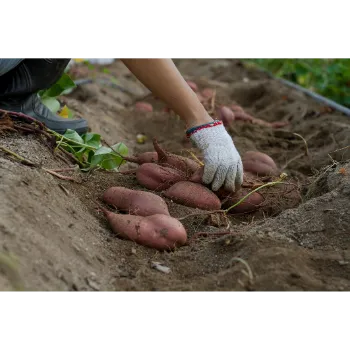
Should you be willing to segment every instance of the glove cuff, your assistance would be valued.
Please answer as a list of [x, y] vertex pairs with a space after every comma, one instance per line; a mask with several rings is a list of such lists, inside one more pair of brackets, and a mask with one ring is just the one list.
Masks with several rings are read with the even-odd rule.
[[204, 124], [191, 128], [186, 131], [186, 135], [188, 139], [189, 138], [194, 134], [201, 130], [214, 127], [216, 126], [223, 125], [222, 121], [218, 120], [215, 120], [212, 122]]

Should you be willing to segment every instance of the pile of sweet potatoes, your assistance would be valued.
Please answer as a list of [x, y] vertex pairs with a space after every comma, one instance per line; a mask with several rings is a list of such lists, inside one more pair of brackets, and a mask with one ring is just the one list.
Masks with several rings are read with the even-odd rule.
[[[236, 202], [246, 194], [258, 181], [258, 177], [263, 176], [275, 176], [279, 175], [279, 171], [274, 161], [267, 155], [260, 152], [246, 152], [242, 158], [245, 174], [245, 180], [242, 189], [234, 193], [229, 193], [221, 189], [214, 193], [210, 188], [202, 183], [203, 167], [197, 162], [191, 159], [170, 153], [163, 150], [155, 139], [153, 141], [155, 152], [147, 152], [134, 157], [129, 157], [125, 160], [136, 163], [140, 166], [136, 169], [136, 178], [140, 185], [152, 191], [161, 192], [163, 196], [170, 199], [176, 203], [195, 208], [212, 211], [218, 210], [222, 207], [227, 207], [231, 203]], [[264, 199], [257, 192], [242, 203], [231, 210], [236, 213], [250, 211], [257, 209]]]
[[125, 239], [131, 240], [139, 244], [160, 250], [171, 250], [186, 243], [187, 239], [187, 233], [180, 221], [170, 216], [167, 204], [160, 196], [148, 192], [133, 190], [122, 187], [111, 187], [104, 192], [103, 199], [106, 203], [118, 209], [121, 213], [116, 214], [101, 207], [113, 231], [121, 237]]
[[[167, 152], [161, 148], [154, 138], [154, 152], [147, 152], [134, 157], [125, 158], [129, 161], [139, 165], [136, 171], [136, 178], [140, 185], [152, 191], [159, 192], [165, 197], [175, 202], [186, 206], [209, 211], [215, 211], [228, 208], [236, 203], [256, 186], [263, 184], [258, 180], [258, 176], [275, 176], [279, 173], [276, 165], [270, 157], [260, 152], [246, 152], [243, 157], [243, 163], [245, 172], [243, 185], [241, 189], [233, 194], [221, 189], [215, 193], [202, 183], [203, 167], [194, 160]], [[173, 249], [185, 244], [187, 240], [186, 230], [179, 220], [170, 216], [167, 204], [161, 196], [150, 192], [133, 190], [122, 187], [111, 187], [104, 192], [103, 201], [109, 205], [118, 209], [118, 214], [102, 209], [114, 232], [123, 238], [132, 240], [139, 244], [161, 250]], [[259, 208], [264, 199], [260, 194], [255, 192], [241, 203], [233, 208], [230, 212], [235, 213], [245, 213], [254, 211]]]

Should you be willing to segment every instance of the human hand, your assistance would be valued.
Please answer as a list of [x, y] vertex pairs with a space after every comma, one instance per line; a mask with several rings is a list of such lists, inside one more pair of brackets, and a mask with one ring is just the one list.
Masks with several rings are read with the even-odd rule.
[[243, 181], [243, 167], [241, 158], [235, 146], [231, 137], [227, 132], [221, 121], [215, 120], [215, 121], [189, 129], [186, 133], [193, 145], [203, 152], [204, 160], [204, 171], [202, 181], [206, 184], [211, 184], [212, 190], [216, 191], [223, 186], [226, 190], [234, 192], [240, 188]]

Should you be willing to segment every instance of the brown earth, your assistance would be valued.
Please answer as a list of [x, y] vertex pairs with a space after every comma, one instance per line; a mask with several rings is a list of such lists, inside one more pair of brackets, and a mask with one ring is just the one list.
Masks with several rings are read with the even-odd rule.
[[[111, 172], [96, 171], [89, 174], [74, 173], [83, 183], [74, 183], [56, 178], [39, 168], [33, 168], [19, 163], [0, 150], [0, 290], [24, 289], [29, 290], [187, 290], [350, 290], [350, 162], [350, 118], [328, 110], [300, 93], [283, 86], [259, 72], [245, 67], [238, 60], [176, 60], [179, 69], [202, 88], [212, 87], [217, 89], [217, 102], [227, 104], [235, 101], [253, 115], [268, 121], [289, 121], [290, 125], [280, 130], [236, 121], [229, 129], [240, 153], [250, 150], [258, 150], [269, 154], [290, 178], [298, 183], [302, 200], [299, 204], [272, 188], [265, 193], [273, 202], [273, 210], [230, 217], [232, 235], [215, 238], [199, 238], [189, 245], [172, 252], [161, 253], [118, 238], [113, 235], [102, 214], [96, 211], [95, 201], [99, 201], [104, 190], [113, 185], [141, 189], [134, 177]], [[190, 146], [184, 139], [184, 126], [177, 116], [163, 111], [164, 105], [149, 94], [118, 60], [104, 72], [100, 69], [79, 73], [107, 80], [113, 75], [128, 92], [123, 92], [115, 87], [97, 83], [80, 86], [70, 95], [62, 98], [75, 113], [85, 117], [89, 122], [93, 132], [100, 133], [108, 143], [125, 142], [131, 153], [152, 150], [152, 137], [157, 137], [162, 146], [175, 153], [189, 155], [186, 151]], [[47, 147], [34, 135], [25, 136], [6, 132], [0, 136], [0, 144], [45, 168], [61, 168], [67, 166], [62, 160], [52, 155]], [[210, 225], [202, 214], [184, 220], [190, 238], [197, 232], [215, 232], [223, 230]], [[191, 208], [168, 202], [172, 216], [181, 217], [194, 212]], [[135, 111], [132, 107], [135, 102], [144, 99], [152, 103], [155, 109], [153, 113]], [[168, 275], [151, 268], [151, 261], [161, 262], [172, 270]], [[142, 133], [148, 138], [144, 145], [136, 143], [136, 135]], [[307, 141], [309, 156], [305, 155], [305, 143], [295, 132]]]

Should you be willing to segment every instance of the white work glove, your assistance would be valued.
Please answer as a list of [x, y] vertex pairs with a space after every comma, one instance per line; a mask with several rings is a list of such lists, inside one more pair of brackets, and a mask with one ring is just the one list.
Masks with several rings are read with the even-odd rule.
[[215, 120], [216, 121], [190, 129], [186, 133], [193, 145], [203, 152], [204, 160], [204, 171], [202, 181], [206, 184], [211, 184], [212, 190], [216, 191], [223, 186], [226, 190], [234, 192], [240, 188], [243, 181], [243, 167], [241, 158], [235, 146], [231, 137], [227, 132], [221, 121]]

